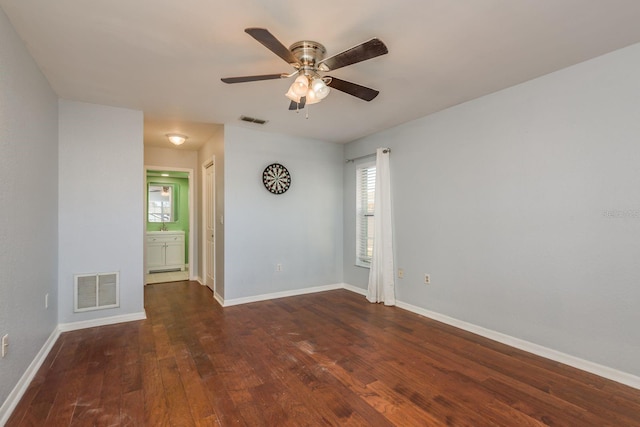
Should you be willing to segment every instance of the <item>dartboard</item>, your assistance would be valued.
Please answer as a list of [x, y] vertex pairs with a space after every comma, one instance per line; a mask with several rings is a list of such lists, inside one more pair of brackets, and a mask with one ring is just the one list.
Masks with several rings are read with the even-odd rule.
[[291, 182], [291, 177], [287, 169], [282, 164], [275, 163], [266, 167], [263, 173], [263, 183], [266, 189], [272, 193], [277, 194], [281, 194], [285, 192], [289, 189]]

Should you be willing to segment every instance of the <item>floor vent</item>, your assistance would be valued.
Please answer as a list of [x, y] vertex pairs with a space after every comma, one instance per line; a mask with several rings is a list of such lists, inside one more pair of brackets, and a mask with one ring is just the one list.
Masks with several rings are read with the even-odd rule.
[[80, 312], [119, 307], [119, 272], [111, 273], [81, 274], [74, 276], [74, 312]]

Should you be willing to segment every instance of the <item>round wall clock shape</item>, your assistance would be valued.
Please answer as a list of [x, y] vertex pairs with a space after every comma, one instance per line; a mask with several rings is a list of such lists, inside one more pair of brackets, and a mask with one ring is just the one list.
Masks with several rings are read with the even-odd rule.
[[281, 194], [285, 192], [289, 189], [291, 182], [291, 177], [287, 169], [282, 165], [278, 163], [273, 163], [265, 168], [263, 175], [263, 184], [267, 190], [274, 194]]

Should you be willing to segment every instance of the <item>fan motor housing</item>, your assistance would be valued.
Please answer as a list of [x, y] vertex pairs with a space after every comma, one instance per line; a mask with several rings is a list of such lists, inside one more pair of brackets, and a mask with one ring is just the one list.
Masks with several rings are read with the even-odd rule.
[[326, 51], [325, 47], [320, 43], [313, 41], [305, 41], [307, 40], [294, 43], [288, 48], [291, 52], [299, 61], [302, 67], [308, 67], [315, 68], [317, 63], [325, 58]]

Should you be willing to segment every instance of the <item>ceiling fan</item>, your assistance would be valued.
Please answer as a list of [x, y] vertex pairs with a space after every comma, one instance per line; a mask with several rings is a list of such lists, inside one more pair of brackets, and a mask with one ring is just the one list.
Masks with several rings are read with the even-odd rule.
[[244, 31], [296, 69], [292, 73], [272, 74], [222, 78], [223, 83], [238, 83], [296, 77], [285, 96], [291, 100], [289, 110], [296, 110], [301, 109], [305, 106], [319, 102], [327, 96], [331, 88], [341, 91], [366, 101], [371, 101], [378, 95], [379, 91], [330, 76], [323, 75], [324, 73], [383, 55], [388, 53], [388, 49], [381, 40], [375, 38], [325, 59], [326, 50], [324, 46], [318, 42], [305, 40], [297, 42], [287, 48], [265, 28], [248, 28]]

